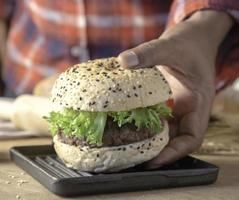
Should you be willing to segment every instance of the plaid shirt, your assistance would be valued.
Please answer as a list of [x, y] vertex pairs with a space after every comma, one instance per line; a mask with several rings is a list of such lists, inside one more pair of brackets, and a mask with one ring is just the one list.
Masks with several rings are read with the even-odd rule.
[[[122, 51], [135, 46], [143, 42], [156, 38], [164, 31], [167, 21], [169, 26], [173, 26], [197, 10], [208, 9], [222, 10], [227, 12], [237, 20], [239, 20], [239, 0], [233, 0], [157, 0], [63, 0], [59, 1], [51, 0], [0, 0], [0, 18], [7, 20], [10, 24], [7, 41], [6, 63], [4, 67], [4, 78], [7, 85], [15, 94], [30, 93], [36, 83], [40, 80], [64, 69], [73, 64], [100, 57], [116, 56]], [[234, 29], [228, 36], [221, 48], [217, 64], [220, 68], [217, 81], [217, 87], [221, 88], [227, 83], [229, 83], [237, 77], [239, 73], [239, 36], [238, 25]]]

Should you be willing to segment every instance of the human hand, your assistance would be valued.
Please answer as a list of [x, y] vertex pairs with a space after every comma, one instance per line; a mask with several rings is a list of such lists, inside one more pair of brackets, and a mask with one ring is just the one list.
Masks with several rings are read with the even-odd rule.
[[128, 68], [147, 67], [161, 65], [159, 68], [165, 76], [169, 83], [173, 93], [174, 106], [173, 109], [173, 117], [170, 122], [170, 140], [168, 144], [160, 154], [148, 163], [148, 168], [155, 168], [172, 162], [196, 150], [201, 144], [203, 140], [204, 134], [207, 128], [210, 111], [215, 92], [214, 86], [215, 70], [215, 61], [218, 47], [221, 42], [232, 25], [232, 20], [228, 15], [222, 12], [212, 11], [198, 11], [188, 19], [176, 25], [172, 28], [167, 30], [157, 39], [142, 44], [134, 48], [121, 53], [118, 58], [122, 65]]

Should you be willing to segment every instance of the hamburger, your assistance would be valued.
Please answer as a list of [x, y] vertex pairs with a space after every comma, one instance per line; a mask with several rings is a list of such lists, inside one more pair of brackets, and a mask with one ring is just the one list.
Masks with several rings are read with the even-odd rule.
[[116, 58], [108, 58], [106, 59], [98, 59], [75, 65], [69, 68], [60, 75], [53, 86], [51, 100], [55, 106], [55, 110], [51, 112], [47, 118], [53, 138], [54, 147], [56, 152], [59, 157], [67, 166], [78, 170], [92, 172], [113, 172], [135, 166], [156, 157], [169, 141], [167, 119], [171, 114], [171, 109], [167, 106], [167, 102], [170, 98], [172, 92], [166, 80], [157, 67], [138, 69], [127, 69], [120, 65]]

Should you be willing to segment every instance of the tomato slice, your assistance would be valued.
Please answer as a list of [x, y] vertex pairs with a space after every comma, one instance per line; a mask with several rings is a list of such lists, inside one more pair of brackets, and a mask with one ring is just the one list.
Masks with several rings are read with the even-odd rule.
[[169, 98], [166, 102], [166, 105], [172, 109], [174, 105], [174, 102], [172, 98], [170, 100]]

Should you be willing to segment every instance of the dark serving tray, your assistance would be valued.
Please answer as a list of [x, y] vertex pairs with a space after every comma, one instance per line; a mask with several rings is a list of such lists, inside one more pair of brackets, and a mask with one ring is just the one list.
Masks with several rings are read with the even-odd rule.
[[39, 146], [29, 146], [15, 147], [10, 150], [11, 159], [19, 166], [27, 172], [47, 188], [54, 193], [61, 196], [71, 196], [118, 192], [163, 188], [176, 187], [200, 185], [210, 184], [216, 181], [219, 169], [214, 165], [192, 157], [188, 156], [180, 160], [175, 163], [155, 170], [149, 171], [144, 169], [143, 164], [136, 167], [116, 173], [98, 174], [94, 174], [85, 172], [77, 171], [66, 167], [56, 155], [53, 146], [49, 145], [43, 145]]

